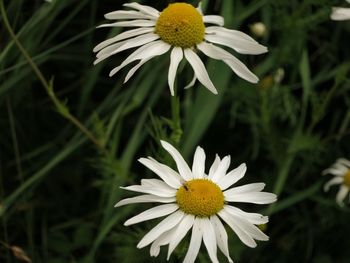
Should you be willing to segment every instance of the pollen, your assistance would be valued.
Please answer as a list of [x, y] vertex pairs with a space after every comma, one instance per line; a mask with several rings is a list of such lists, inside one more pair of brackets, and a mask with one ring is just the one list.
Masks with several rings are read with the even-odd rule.
[[175, 3], [171, 4], [162, 11], [156, 23], [155, 29], [155, 33], [158, 34], [163, 41], [173, 46], [176, 46], [184, 48], [189, 48], [193, 47], [203, 41], [205, 32], [205, 27], [203, 21], [202, 15], [191, 5], [186, 3]]
[[188, 214], [191, 214], [200, 217], [208, 217], [214, 215], [222, 209], [224, 205], [224, 196], [222, 191], [218, 185], [209, 180], [205, 179], [195, 179], [185, 183], [182, 187], [179, 188], [176, 194], [176, 200], [181, 210]]
[[343, 184], [350, 188], [350, 171], [349, 169], [345, 175], [344, 174], [344, 179]]

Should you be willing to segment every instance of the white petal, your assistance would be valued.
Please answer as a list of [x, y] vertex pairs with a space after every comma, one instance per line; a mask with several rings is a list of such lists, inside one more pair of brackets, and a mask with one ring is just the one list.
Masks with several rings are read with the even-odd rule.
[[275, 194], [266, 192], [250, 192], [239, 194], [235, 194], [230, 196], [226, 196], [224, 191], [225, 201], [230, 202], [242, 202], [246, 203], [263, 204], [269, 204], [274, 202], [277, 201], [277, 197]]
[[108, 39], [102, 42], [96, 46], [93, 50], [93, 52], [97, 52], [111, 44], [128, 38], [152, 32], [154, 30], [151, 28], [136, 28], [138, 29], [129, 30], [119, 34], [116, 36]]
[[203, 228], [203, 241], [206, 247], [210, 258], [213, 263], [219, 263], [218, 259], [217, 258], [217, 246], [215, 230], [211, 222], [208, 218], [203, 218], [201, 219]]
[[198, 45], [197, 44], [198, 49], [208, 56], [214, 59], [221, 60], [229, 66], [237, 75], [246, 80], [252, 83], [257, 83], [258, 81], [258, 77], [251, 72], [243, 63], [231, 54], [225, 50], [221, 48], [214, 45], [205, 43], [206, 42], [203, 42]]
[[185, 57], [192, 67], [196, 76], [196, 77], [206, 88], [212, 92], [212, 93], [217, 94], [217, 91], [210, 79], [203, 63], [200, 59], [197, 54], [192, 51], [191, 49], [185, 49], [184, 51]]
[[225, 156], [220, 163], [214, 174], [212, 175], [211, 180], [216, 183], [217, 182], [223, 178], [225, 176], [228, 169], [230, 165], [231, 160], [230, 156]]
[[174, 232], [176, 228], [177, 227], [173, 227], [173, 228], [165, 232], [156, 239], [152, 244], [150, 250], [150, 255], [154, 257], [156, 257], [159, 255], [160, 251], [160, 247], [169, 243]]
[[200, 147], [198, 146], [196, 149], [194, 156], [194, 158], [192, 168], [192, 172], [195, 179], [198, 178], [202, 178], [204, 177], [205, 163], [205, 158], [206, 158], [204, 150]]
[[256, 40], [248, 35], [241, 31], [229, 29], [223, 27], [213, 26], [209, 26], [211, 27], [206, 27], [205, 32], [205, 33], [210, 34], [215, 34], [219, 32], [221, 33], [219, 34], [229, 34], [234, 36], [256, 44], [259, 44]]
[[175, 175], [174, 173], [169, 173], [157, 162], [155, 160], [143, 158], [140, 158], [138, 161], [144, 165], [155, 173], [166, 183], [171, 187], [177, 189], [181, 187], [180, 177]]
[[233, 195], [245, 193], [250, 192], [259, 192], [263, 190], [265, 186], [265, 184], [263, 183], [253, 183], [251, 184], [247, 184], [245, 185], [232, 188], [224, 192], [227, 196], [233, 196]]
[[221, 190], [225, 190], [238, 181], [243, 177], [247, 169], [245, 162], [244, 164], [243, 162], [240, 166], [235, 169], [231, 171], [218, 181], [218, 183], [217, 183], [221, 189]]
[[140, 196], [129, 198], [124, 199], [118, 202], [115, 206], [115, 207], [119, 207], [124, 205], [136, 203], [146, 203], [150, 202], [169, 203], [174, 202], [176, 201], [176, 197], [161, 197], [153, 195], [140, 195]]
[[166, 205], [162, 205], [151, 208], [127, 220], [123, 225], [127, 226], [138, 223], [156, 218], [162, 217], [174, 212], [179, 209], [178, 205], [176, 204], [164, 204]]
[[131, 191], [139, 192], [143, 193], [150, 194], [162, 197], [174, 197], [176, 194], [176, 189], [162, 188], [148, 187], [137, 185], [132, 185], [134, 186], [122, 187], [120, 188]]
[[337, 176], [344, 176], [344, 171], [342, 170], [336, 169], [331, 167], [331, 168], [326, 169], [321, 173], [324, 175], [329, 174]]
[[127, 3], [122, 5], [128, 7], [141, 11], [140, 12], [156, 17], [159, 17], [159, 11], [154, 8], [153, 8], [149, 6], [143, 5], [134, 2], [132, 3]]
[[153, 158], [151, 157], [147, 157], [150, 159], [159, 164], [165, 172], [172, 175], [172, 177], [177, 178], [180, 180], [181, 186], [184, 181], [182, 177], [180, 176], [178, 172], [174, 171], [173, 169], [166, 165], [158, 162]]
[[212, 15], [207, 15], [203, 17], [203, 19], [204, 23], [215, 24], [221, 26], [225, 25], [224, 24], [224, 18], [222, 16]]
[[231, 48], [235, 50], [239, 53], [244, 54], [257, 55], [265, 53], [268, 51], [266, 47], [262, 45], [248, 41], [245, 40], [231, 35], [227, 35], [221, 34], [223, 35], [216, 34], [211, 35], [207, 34], [204, 38], [208, 41], [217, 44], [225, 46]]
[[221, 162], [221, 161], [220, 157], [216, 154], [215, 159], [211, 167], [210, 168], [208, 176], [208, 178], [211, 178], [216, 171], [218, 167]]
[[229, 254], [228, 243], [228, 237], [225, 229], [219, 218], [215, 215], [210, 218], [212, 225], [213, 225], [216, 236], [217, 244], [219, 248], [222, 252], [227, 258], [230, 263], [233, 263], [233, 261], [230, 256]]
[[198, 4], [197, 8], [195, 9], [203, 16], [202, 4], [201, 0]]
[[188, 89], [194, 86], [195, 83], [197, 79], [195, 75], [194, 75], [192, 79], [189, 83], [190, 84], [187, 84], [184, 88], [184, 89]]
[[260, 214], [256, 213], [249, 213], [245, 212], [240, 209], [229, 205], [225, 205], [225, 210], [229, 213], [233, 215], [249, 221], [250, 223], [259, 225], [262, 224], [266, 224], [268, 221], [268, 216], [264, 216]]
[[334, 7], [333, 6], [332, 11], [331, 16], [330, 16], [332, 20], [338, 20], [336, 21], [346, 20], [350, 19], [350, 8]]
[[178, 47], [174, 47], [171, 53], [170, 59], [170, 63], [168, 75], [168, 83], [170, 90], [172, 96], [174, 96], [174, 83], [177, 70], [179, 64], [183, 58], [183, 53], [182, 48]]
[[190, 229], [193, 225], [195, 218], [193, 215], [187, 214], [186, 214], [182, 220], [178, 225], [173, 235], [169, 244], [168, 251], [167, 260], [169, 260], [170, 256], [171, 255], [173, 251], [185, 236]]
[[187, 253], [183, 261], [183, 263], [194, 263], [200, 249], [203, 233], [204, 230], [200, 221], [200, 218], [196, 217], [195, 220], [192, 230], [192, 234], [190, 242]]
[[349, 188], [347, 186], [343, 185], [341, 185], [339, 190], [337, 194], [336, 199], [337, 203], [341, 206], [343, 205], [343, 201], [346, 197], [346, 196], [349, 192]]
[[176, 163], [178, 170], [181, 176], [187, 181], [193, 179], [193, 176], [191, 171], [187, 164], [181, 155], [177, 150], [177, 149], [170, 144], [165, 141], [161, 141], [161, 143], [163, 147], [172, 157]]
[[118, 22], [106, 24], [99, 25], [97, 28], [108, 27], [154, 27], [156, 22], [155, 21], [147, 20], [143, 20], [139, 19], [141, 20], [135, 20]]
[[222, 209], [218, 214], [230, 227], [237, 235], [242, 242], [246, 245], [253, 248], [257, 245], [253, 238], [248, 234], [244, 231], [243, 231], [239, 225], [229, 213], [224, 210], [226, 209]]
[[111, 20], [132, 19], [155, 19], [155, 17], [148, 15], [145, 14], [140, 12], [134, 11], [117, 10], [117, 11], [110, 12], [104, 15], [105, 18]]
[[167, 231], [171, 229], [179, 223], [182, 219], [184, 215], [185, 214], [181, 211], [179, 210], [174, 213], [170, 215], [163, 220], [158, 224], [149, 232], [143, 237], [139, 243], [138, 242], [137, 248], [142, 248], [148, 245], [156, 239], [162, 234], [166, 231]]
[[342, 164], [350, 168], [350, 161], [344, 158], [339, 158], [338, 160], [337, 158], [337, 163]]
[[325, 192], [329, 191], [330, 186], [338, 184], [340, 184], [345, 180], [341, 177], [335, 177], [333, 178], [327, 182], [324, 186], [324, 191], [327, 191]]

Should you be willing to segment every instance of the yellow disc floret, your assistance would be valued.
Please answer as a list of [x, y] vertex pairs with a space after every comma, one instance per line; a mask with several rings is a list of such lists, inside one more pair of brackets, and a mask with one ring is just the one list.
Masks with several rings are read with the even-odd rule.
[[184, 48], [188, 48], [193, 47], [203, 41], [204, 37], [205, 29], [202, 16], [192, 5], [184, 3], [175, 3], [170, 5], [162, 11], [157, 21], [155, 28], [155, 33], [158, 34], [163, 41], [171, 45], [180, 47]]
[[176, 194], [176, 200], [181, 210], [188, 214], [190, 214], [201, 217], [208, 217], [217, 213], [223, 208], [224, 204], [224, 196], [222, 191], [218, 185], [209, 180], [205, 179], [195, 179], [185, 183], [181, 188], [179, 188]]
[[344, 177], [344, 179], [343, 184], [350, 188], [350, 170], [348, 170]]

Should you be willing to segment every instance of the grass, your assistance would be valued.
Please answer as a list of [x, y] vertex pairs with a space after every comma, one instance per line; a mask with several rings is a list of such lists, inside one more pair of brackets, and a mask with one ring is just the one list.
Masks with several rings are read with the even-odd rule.
[[[53, 263], [76, 262], [139, 262], [143, 258], [150, 262], [164, 262], [166, 257], [165, 249], [158, 258], [149, 258], [149, 249], [136, 249], [137, 242], [156, 222], [148, 222], [131, 227], [122, 226], [125, 220], [143, 209], [141, 204], [115, 209], [113, 204], [129, 195], [118, 187], [140, 182], [140, 178], [154, 176], [136, 161], [140, 157], [150, 155], [172, 164], [160, 148], [159, 139], [169, 140], [180, 149], [187, 161], [191, 162], [195, 147], [200, 144], [206, 151], [209, 166], [216, 153], [222, 155], [231, 154], [232, 168], [243, 162], [247, 162], [248, 172], [243, 182], [265, 181], [268, 190], [279, 195], [278, 202], [260, 211], [271, 216], [266, 231], [270, 238], [269, 242], [260, 242], [255, 250], [244, 247], [235, 235], [229, 231], [230, 251], [235, 262], [347, 262], [350, 255], [345, 233], [349, 233], [350, 208], [340, 207], [334, 202], [336, 189], [324, 194], [323, 183], [330, 178], [321, 176], [321, 171], [329, 166], [339, 157], [350, 158], [350, 53], [347, 42], [350, 31], [350, 22], [334, 22], [329, 19], [331, 7], [337, 5], [346, 6], [342, 1], [331, 3], [327, 0], [283, 1], [262, 0], [250, 1], [203, 1], [203, 9], [209, 14], [219, 14], [225, 17], [225, 27], [238, 29], [250, 34], [250, 25], [261, 20], [268, 28], [267, 34], [257, 40], [270, 48], [267, 54], [256, 56], [238, 56], [260, 77], [260, 83], [254, 85], [240, 79], [221, 62], [208, 59], [206, 64], [209, 74], [219, 93], [216, 97], [199, 84], [188, 90], [181, 89], [191, 79], [192, 73], [188, 65], [182, 65], [177, 81], [179, 99], [172, 99], [167, 86], [167, 74], [161, 74], [170, 62], [166, 55], [146, 63], [128, 83], [122, 85], [126, 70], [109, 79], [108, 72], [126, 57], [126, 51], [96, 66], [91, 65], [94, 59], [93, 47], [107, 37], [119, 33], [120, 29], [95, 29], [103, 20], [104, 13], [122, 8], [123, 1], [71, 0], [48, 3], [43, 1], [1, 0], [0, 57], [0, 262], [26, 262], [25, 254], [33, 262]], [[169, 262], [182, 261], [189, 242], [188, 237], [176, 250]], [[168, 1], [138, 1], [161, 9], [167, 6]], [[278, 69], [284, 69], [284, 78], [279, 82], [273, 81]], [[199, 262], [211, 262], [203, 248], [199, 256]], [[196, 6], [199, 1], [188, 1]], [[220, 262], [227, 262], [224, 258], [220, 256]]]

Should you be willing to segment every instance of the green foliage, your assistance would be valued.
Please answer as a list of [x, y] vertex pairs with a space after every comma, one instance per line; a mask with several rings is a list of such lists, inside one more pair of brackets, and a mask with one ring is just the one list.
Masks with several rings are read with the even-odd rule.
[[[349, 232], [350, 208], [337, 206], [334, 200], [336, 189], [324, 194], [322, 187], [326, 179], [320, 173], [339, 157], [350, 158], [350, 52], [348, 45], [350, 22], [336, 22], [328, 19], [332, 6], [347, 4], [342, 2], [332, 3], [328, 0], [284, 1], [263, 0], [245, 1], [203, 1], [202, 9], [209, 14], [219, 14], [225, 17], [225, 27], [238, 29], [250, 34], [249, 27], [252, 23], [262, 21], [267, 27], [267, 34], [258, 40], [270, 48], [267, 54], [256, 56], [237, 56], [260, 77], [260, 82], [254, 85], [240, 79], [221, 61], [205, 60], [208, 72], [219, 94], [213, 95], [198, 83], [192, 89], [182, 90], [193, 74], [188, 65], [181, 65], [177, 77], [177, 97], [171, 98], [167, 85], [168, 55], [153, 59], [142, 67], [127, 84], [122, 84], [127, 70], [122, 70], [112, 78], [108, 78], [108, 71], [126, 59], [127, 51], [93, 67], [93, 47], [108, 37], [116, 35], [120, 30], [95, 29], [103, 20], [103, 14], [121, 8], [124, 1], [96, 0], [44, 1], [0, 0], [16, 37], [11, 36], [5, 24], [5, 17], [1, 15], [0, 46], [0, 262], [19, 262], [9, 246], [20, 246], [34, 263], [93, 262], [165, 262], [167, 251], [163, 248], [158, 258], [150, 258], [148, 248], [137, 250], [136, 245], [142, 236], [154, 226], [154, 221], [130, 227], [123, 227], [123, 221], [144, 209], [143, 204], [114, 208], [116, 202], [129, 195], [118, 187], [138, 183], [142, 178], [155, 176], [137, 162], [138, 158], [150, 155], [170, 165], [174, 165], [168, 155], [160, 148], [159, 140], [163, 139], [176, 144], [190, 164], [195, 146], [200, 145], [206, 150], [208, 167], [217, 152], [220, 156], [231, 154], [233, 167], [245, 161], [249, 169], [244, 181], [265, 181], [268, 190], [279, 194], [279, 200], [261, 212], [271, 215], [266, 231], [270, 238], [270, 242], [260, 242], [254, 251], [242, 245], [232, 231], [228, 228], [231, 257], [237, 262], [348, 262], [350, 244], [343, 235]], [[185, 255], [189, 240], [188, 235], [170, 258], [170, 262], [180, 262]], [[171, 1], [137, 1], [161, 9]], [[275, 81], [276, 73], [281, 67], [285, 72], [282, 80]], [[198, 262], [210, 262], [203, 248]], [[219, 262], [227, 262], [221, 254]], [[187, 1], [195, 5], [200, 1]]]

